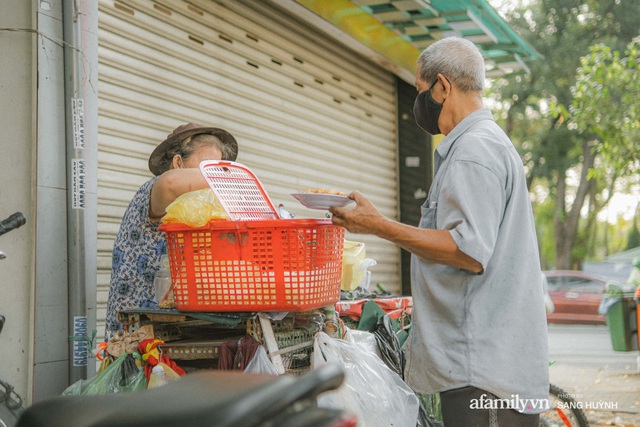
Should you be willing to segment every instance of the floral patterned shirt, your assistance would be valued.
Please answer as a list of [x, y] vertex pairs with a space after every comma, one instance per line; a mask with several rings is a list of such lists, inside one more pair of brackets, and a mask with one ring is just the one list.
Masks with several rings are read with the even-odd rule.
[[107, 307], [105, 339], [107, 339], [117, 331], [122, 330], [123, 326], [117, 319], [117, 312], [123, 309], [147, 306], [154, 298], [153, 280], [160, 267], [161, 256], [166, 253], [166, 238], [163, 232], [158, 231], [159, 222], [153, 222], [149, 218], [150, 195], [153, 184], [158, 177], [154, 177], [142, 185], [134, 196], [125, 213], [115, 241], [112, 256], [112, 269]]

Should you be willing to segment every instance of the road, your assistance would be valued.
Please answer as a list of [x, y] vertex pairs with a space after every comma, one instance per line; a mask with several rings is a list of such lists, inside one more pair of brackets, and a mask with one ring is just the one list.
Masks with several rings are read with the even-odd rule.
[[608, 328], [604, 326], [576, 325], [549, 325], [549, 342], [550, 360], [556, 361], [550, 368], [550, 381], [562, 388], [577, 401], [583, 402], [591, 426], [631, 426], [640, 427], [640, 375], [638, 371], [640, 354], [638, 351], [626, 352], [617, 352], [612, 349]]

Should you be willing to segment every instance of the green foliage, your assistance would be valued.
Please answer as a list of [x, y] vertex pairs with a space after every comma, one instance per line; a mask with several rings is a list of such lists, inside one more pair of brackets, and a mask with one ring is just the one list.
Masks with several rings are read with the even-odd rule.
[[605, 257], [614, 254], [624, 251], [626, 247], [627, 239], [632, 223], [620, 217], [615, 223], [603, 222], [598, 225], [598, 246], [593, 249], [592, 253], [589, 257], [590, 260], [600, 260]]
[[604, 172], [615, 169], [619, 176], [629, 176], [637, 173], [640, 168], [640, 151], [638, 147], [640, 139], [640, 69], [640, 38], [636, 38], [623, 54], [603, 44], [592, 46], [589, 54], [582, 58], [575, 85], [571, 88], [574, 98], [570, 108], [570, 123], [575, 123], [578, 130], [584, 133], [597, 135], [598, 142], [595, 146], [601, 160], [595, 167], [595, 176], [599, 177]]
[[[605, 65], [599, 66], [597, 60], [608, 59], [608, 64], [616, 63], [615, 73], [624, 68], [638, 70], [637, 53], [613, 54], [631, 48], [630, 42], [639, 35], [640, 5], [636, 0], [534, 0], [520, 3], [505, 16], [508, 23], [542, 55], [542, 59], [529, 64], [530, 74], [511, 75], [493, 82], [490, 96], [499, 108], [494, 110], [523, 158], [531, 189], [544, 185], [551, 198], [536, 201], [534, 205], [543, 265], [566, 269], [572, 266], [558, 264], [566, 251], [553, 246], [558, 242], [568, 241], [574, 264], [593, 256], [597, 244], [602, 243], [589, 235], [600, 227], [596, 220], [597, 214], [606, 204], [620, 176], [631, 176], [639, 167], [637, 160], [640, 151], [627, 143], [638, 145], [638, 123], [624, 115], [638, 107], [638, 94], [626, 93], [626, 88], [636, 87], [640, 78], [625, 73], [624, 80], [616, 82], [613, 75], [607, 75]], [[589, 211], [588, 215], [576, 221], [568, 220], [572, 212]], [[580, 178], [584, 164], [593, 165], [595, 172]], [[590, 98], [587, 89], [601, 89], [597, 96]], [[601, 128], [589, 126], [590, 122], [598, 118]], [[576, 114], [582, 106], [591, 108], [580, 115]], [[594, 50], [592, 46], [605, 46], [608, 50]], [[603, 81], [612, 83], [605, 88]], [[624, 62], [623, 58], [636, 58]]]
[[625, 249], [627, 250], [635, 248], [640, 246], [640, 231], [638, 227], [638, 216], [636, 212], [636, 216], [632, 219], [632, 226], [627, 238], [627, 244]]
[[546, 270], [555, 268], [555, 253], [554, 216], [555, 204], [551, 198], [534, 204], [534, 212], [537, 234], [539, 245], [540, 257], [542, 268]]

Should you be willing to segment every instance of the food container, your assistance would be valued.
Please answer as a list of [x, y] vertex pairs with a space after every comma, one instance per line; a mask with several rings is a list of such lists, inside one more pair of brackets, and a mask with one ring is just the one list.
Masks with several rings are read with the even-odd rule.
[[205, 161], [200, 166], [205, 178], [233, 220], [213, 220], [206, 227], [194, 228], [180, 224], [162, 224], [159, 229], [166, 232], [171, 274], [176, 308], [182, 311], [305, 311], [323, 307], [339, 301], [342, 272], [344, 228], [333, 225], [329, 219], [280, 219], [258, 180], [242, 165], [232, 162]]
[[376, 261], [370, 258], [366, 258], [366, 252], [364, 243], [349, 241], [344, 241], [343, 267], [341, 289], [345, 291], [352, 291], [359, 287], [365, 290], [369, 289], [371, 274], [368, 268], [378, 265]]
[[343, 267], [341, 283], [341, 289], [343, 290], [350, 291], [356, 289], [363, 280], [365, 271], [359, 267], [363, 263], [366, 257], [365, 245], [364, 243], [349, 241], [345, 241], [343, 255]]
[[172, 298], [171, 291], [171, 277], [169, 268], [170, 266], [169, 261], [167, 255], [162, 255], [161, 260], [161, 268], [156, 273], [153, 284], [154, 291], [155, 297], [155, 302], [159, 305], [170, 297]]

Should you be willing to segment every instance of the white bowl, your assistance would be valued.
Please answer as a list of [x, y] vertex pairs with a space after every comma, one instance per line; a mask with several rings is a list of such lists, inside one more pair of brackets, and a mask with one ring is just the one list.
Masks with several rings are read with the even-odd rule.
[[332, 194], [318, 193], [303, 193], [293, 193], [290, 195], [299, 201], [306, 207], [310, 209], [327, 210], [332, 207], [343, 207], [353, 202], [353, 200], [345, 196]]

